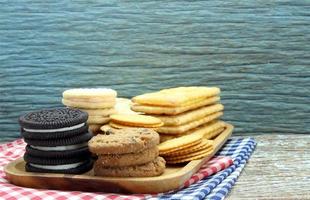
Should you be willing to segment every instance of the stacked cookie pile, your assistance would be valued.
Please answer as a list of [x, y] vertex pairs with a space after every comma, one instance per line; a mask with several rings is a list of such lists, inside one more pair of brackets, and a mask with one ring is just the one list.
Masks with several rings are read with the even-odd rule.
[[116, 91], [108, 88], [80, 88], [78, 89], [70, 89], [63, 92], [63, 96], [62, 103], [69, 107], [77, 108], [84, 111], [88, 113], [89, 117], [87, 122], [91, 131], [94, 135], [100, 132], [100, 127], [108, 123], [110, 119], [110, 115], [115, 113], [114, 107], [116, 103], [116, 99], [117, 93]]
[[[160, 153], [166, 159], [167, 163], [174, 163], [183, 162], [195, 159], [201, 158], [212, 151], [212, 142], [208, 140], [222, 132], [226, 123], [217, 121], [218, 118], [223, 115], [223, 104], [217, 103], [220, 99], [220, 89], [215, 87], [179, 87], [177, 88], [165, 89], [157, 92], [144, 94], [137, 96], [132, 99], [133, 103], [131, 109], [137, 112], [141, 112], [159, 119], [165, 124], [155, 130], [160, 134], [160, 136], [163, 143], [159, 145]], [[191, 150], [182, 151], [186, 148]]]
[[24, 159], [26, 162], [25, 169], [29, 172], [56, 173], [76, 174], [83, 173], [90, 170], [92, 167], [91, 155], [88, 149], [88, 142], [91, 138], [92, 134], [88, 133], [88, 126], [86, 123], [88, 117], [87, 113], [76, 109], [64, 108], [60, 108], [58, 109], [44, 110], [32, 112], [22, 116], [18, 119], [21, 126], [21, 134], [27, 144]]
[[98, 134], [91, 139], [88, 144], [91, 152], [98, 155], [98, 158], [94, 165], [94, 174], [97, 176], [124, 177], [140, 177], [157, 176], [163, 173], [165, 169], [165, 160], [161, 157], [159, 157], [159, 151], [157, 145], [159, 142], [159, 135], [153, 129], [139, 128], [134, 128], [114, 129], [112, 128], [107, 130], [102, 134]]

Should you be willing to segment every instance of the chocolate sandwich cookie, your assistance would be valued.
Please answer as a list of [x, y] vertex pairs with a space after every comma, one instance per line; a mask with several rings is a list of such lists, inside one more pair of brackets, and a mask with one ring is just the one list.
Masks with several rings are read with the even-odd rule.
[[51, 139], [64, 138], [73, 137], [77, 135], [80, 135], [87, 132], [89, 128], [87, 124], [83, 124], [85, 125], [79, 128], [67, 131], [52, 132], [54, 133], [52, 134], [46, 134], [46, 132], [33, 132], [25, 131], [22, 127], [21, 130], [21, 134], [23, 138], [31, 139], [35, 139], [46, 140]]
[[25, 153], [23, 157], [26, 162], [29, 163], [37, 164], [42, 165], [59, 165], [76, 163], [85, 161], [86, 160], [90, 157], [86, 155], [80, 156], [71, 157], [63, 158], [53, 158], [41, 156], [40, 157], [34, 156], [30, 155], [32, 154]]
[[87, 132], [86, 133], [79, 135], [74, 136], [65, 138], [53, 139], [43, 140], [45, 139], [32, 139], [24, 138], [25, 142], [28, 144], [38, 146], [44, 146], [48, 147], [59, 146], [64, 146], [77, 144], [81, 144], [86, 142], [91, 139], [93, 135], [91, 133]]
[[20, 117], [19, 122], [21, 126], [25, 131], [30, 132], [39, 132], [46, 133], [66, 131], [73, 130], [82, 127], [89, 117], [87, 113], [77, 109], [67, 108], [58, 108], [56, 109], [49, 109], [31, 112], [27, 114]]
[[34, 157], [40, 157], [44, 156], [46, 158], [52, 158], [63, 159], [75, 157], [90, 157], [91, 155], [90, 151], [88, 150], [87, 143], [83, 144], [75, 145], [63, 146], [49, 147], [35, 146], [27, 145], [26, 148], [26, 154], [30, 155]]
[[92, 163], [91, 154], [88, 149], [87, 143], [92, 138], [92, 134], [88, 132], [88, 126], [87, 124], [88, 114], [80, 110], [68, 108], [58, 108], [56, 109], [51, 109], [31, 112], [19, 118], [19, 122], [21, 126], [21, 133], [24, 138], [24, 141], [28, 144], [26, 147], [26, 152], [24, 155], [24, 159], [26, 162], [25, 170], [31, 172], [60, 173], [76, 174], [85, 172], [91, 169]]
[[82, 162], [73, 163], [69, 164], [49, 165], [42, 165], [30, 163], [26, 163], [25, 167], [26, 171], [30, 172], [47, 173], [56, 173], [75, 174], [79, 174], [84, 173], [92, 169], [93, 163], [94, 162], [90, 159], [89, 159]]

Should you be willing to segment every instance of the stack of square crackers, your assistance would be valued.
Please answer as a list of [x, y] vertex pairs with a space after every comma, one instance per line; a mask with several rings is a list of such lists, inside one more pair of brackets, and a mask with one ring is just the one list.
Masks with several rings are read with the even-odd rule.
[[117, 91], [107, 88], [79, 88], [77, 89], [70, 89], [63, 92], [63, 96], [62, 103], [69, 107], [77, 108], [88, 113], [88, 118], [87, 123], [91, 132], [95, 135], [100, 132], [100, 127], [108, 123], [110, 119], [110, 115], [115, 113], [114, 107], [116, 103]]
[[180, 163], [202, 158], [206, 156], [212, 152], [213, 148], [211, 139], [215, 137], [223, 131], [225, 127], [225, 123], [217, 120], [223, 115], [224, 106], [218, 102], [220, 99], [220, 89], [216, 87], [179, 87], [177, 88], [165, 89], [157, 92], [149, 93], [137, 96], [132, 99], [133, 103], [131, 109], [137, 112], [141, 112], [145, 114], [150, 115], [159, 119], [165, 124], [161, 127], [157, 128], [156, 131], [160, 134], [161, 140], [161, 144], [159, 145], [160, 155], [164, 157], [167, 163]]

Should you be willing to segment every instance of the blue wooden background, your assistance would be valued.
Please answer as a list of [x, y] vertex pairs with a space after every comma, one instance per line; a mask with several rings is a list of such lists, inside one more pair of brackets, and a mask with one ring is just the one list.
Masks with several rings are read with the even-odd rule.
[[310, 0], [287, 0], [283, 1], [271, 0], [256, 0], [160, 1], [145, 1], [81, 0], [77, 1], [61, 0], [0, 0], [0, 142], [19, 137], [17, 119], [20, 114], [35, 109], [60, 106], [60, 98], [63, 90], [74, 87], [97, 87], [102, 86], [114, 88], [119, 92], [119, 96], [128, 97], [163, 88], [185, 85], [203, 85], [218, 86], [222, 88], [222, 101], [226, 107], [224, 119], [231, 122], [237, 127], [236, 132], [241, 134], [264, 133], [309, 133], [310, 127]]

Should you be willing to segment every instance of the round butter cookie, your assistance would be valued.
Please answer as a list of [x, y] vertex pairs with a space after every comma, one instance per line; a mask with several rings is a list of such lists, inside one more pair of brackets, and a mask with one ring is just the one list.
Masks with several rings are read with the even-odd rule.
[[143, 115], [131, 114], [115, 114], [110, 116], [111, 121], [121, 125], [139, 127], [154, 128], [162, 126], [163, 124], [161, 120], [155, 117]]
[[79, 101], [73, 101], [66, 99], [62, 99], [62, 103], [67, 106], [70, 107], [78, 108], [91, 109], [101, 109], [110, 108], [114, 107], [114, 106], [116, 102], [115, 100], [111, 101], [98, 102], [94, 103], [95, 102]]
[[63, 97], [66, 99], [81, 99], [98, 98], [114, 98], [117, 96], [117, 92], [115, 90], [108, 88], [77, 88], [73, 89], [69, 89], [63, 92]]
[[119, 154], [139, 152], [146, 149], [151, 148], [159, 144], [159, 137], [158, 133], [151, 129], [143, 128], [127, 128], [123, 129], [111, 129], [107, 130], [104, 134], [99, 134], [93, 137], [88, 143], [89, 148], [91, 152], [99, 155], [102, 154]]

